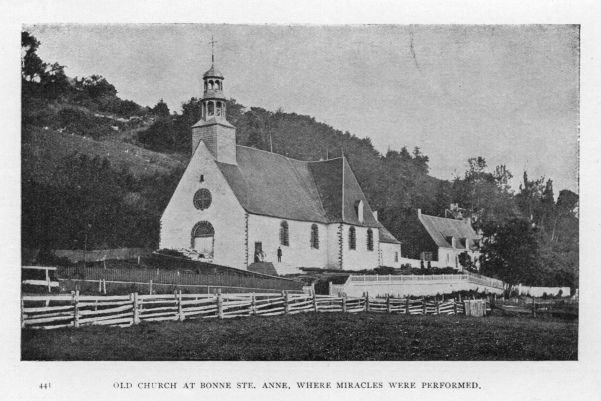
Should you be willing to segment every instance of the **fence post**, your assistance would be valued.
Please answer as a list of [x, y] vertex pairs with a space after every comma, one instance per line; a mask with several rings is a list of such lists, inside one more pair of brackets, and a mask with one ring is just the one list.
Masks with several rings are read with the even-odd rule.
[[426, 315], [427, 313], [427, 305], [426, 300], [427, 299], [423, 298], [422, 297], [423, 315]]
[[405, 302], [405, 314], [408, 315], [410, 314], [410, 301], [408, 295]]
[[25, 328], [25, 319], [24, 306], [24, 302], [22, 298], [21, 303], [21, 328]]
[[315, 291], [313, 289], [312, 293], [312, 297], [314, 312], [318, 312], [318, 307], [316, 295]]
[[133, 298], [133, 324], [138, 324], [140, 323], [139, 310], [139, 305], [138, 292], [131, 294], [131, 298]]
[[366, 312], [370, 312], [369, 295], [369, 293], [367, 292], [365, 292], [365, 308]]
[[74, 327], [77, 328], [79, 327], [79, 290], [76, 290], [74, 294], [73, 300], [74, 306]]
[[48, 269], [45, 269], [45, 273], [46, 281], [49, 294], [50, 292], [51, 294], [51, 284], [50, 280], [49, 271]]
[[180, 289], [177, 294], [178, 308], [178, 315], [179, 321], [184, 321], [185, 318], [183, 310], [182, 299], [182, 294]]
[[287, 291], [282, 291], [282, 295], [284, 300], [284, 314], [288, 314], [289, 312], [289, 296]]
[[99, 279], [98, 286], [98, 292], [101, 293], [102, 293], [102, 279]]
[[251, 315], [256, 315], [256, 298], [254, 293], [253, 292], [251, 299]]
[[436, 310], [436, 314], [439, 315], [440, 313], [440, 304], [438, 300], [436, 298], [435, 300]]
[[532, 316], [535, 317], [536, 317], [536, 308], [535, 299], [536, 298], [532, 297]]
[[386, 302], [386, 309], [387, 313], [391, 313], [391, 309], [390, 294], [387, 293]]
[[346, 293], [343, 293], [342, 296], [342, 312], [347, 312], [347, 297]]
[[217, 291], [216, 301], [217, 303], [217, 314], [219, 319], [223, 319], [223, 303], [221, 291], [221, 288], [218, 288]]
[[149, 281], [149, 295], [152, 295], [153, 291], [153, 281], [151, 278]]
[[457, 315], [458, 310], [457, 309], [457, 302], [455, 298], [453, 296], [453, 307], [454, 315]]
[[106, 285], [106, 279], [101, 280], [103, 281], [103, 294], [105, 295], [107, 294]]

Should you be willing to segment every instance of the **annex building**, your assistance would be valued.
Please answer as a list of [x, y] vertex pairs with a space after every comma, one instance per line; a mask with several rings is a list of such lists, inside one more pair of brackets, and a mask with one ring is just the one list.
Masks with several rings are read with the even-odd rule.
[[203, 76], [204, 85], [201, 118], [192, 128], [192, 157], [161, 218], [160, 248], [193, 251], [199, 259], [244, 270], [257, 260], [272, 262], [279, 274], [295, 273], [298, 267], [331, 268], [349, 270], [369, 269], [381, 266], [400, 267], [401, 244], [377, 221], [377, 213], [372, 210], [347, 160], [343, 157], [319, 161], [301, 161], [273, 153], [236, 144], [235, 127], [227, 121], [226, 99], [223, 93], [223, 76], [213, 65]]

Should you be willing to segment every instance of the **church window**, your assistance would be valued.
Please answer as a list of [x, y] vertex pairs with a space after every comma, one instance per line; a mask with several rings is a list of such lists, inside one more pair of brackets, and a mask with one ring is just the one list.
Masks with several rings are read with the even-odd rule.
[[219, 116], [223, 113], [221, 113], [222, 108], [222, 104], [221, 102], [217, 102], [216, 105], [216, 115]]
[[312, 224], [311, 229], [311, 248], [318, 249], [319, 249], [319, 232], [318, 227], [316, 224]]
[[394, 261], [397, 262], [399, 261], [399, 253], [397, 252], [395, 252], [394, 257]]
[[367, 230], [367, 248], [369, 251], [373, 251], [374, 247], [373, 238], [373, 232], [371, 228]]
[[214, 103], [212, 102], [208, 102], [208, 115], [211, 116], [214, 114]]
[[201, 188], [194, 194], [193, 201], [195, 208], [202, 210], [207, 209], [211, 204], [212, 198], [211, 194], [209, 190], [205, 188]]
[[349, 249], [354, 250], [356, 249], [356, 231], [354, 227], [350, 227], [349, 230]]
[[289, 246], [289, 231], [288, 222], [286, 221], [282, 221], [280, 225], [280, 244], [285, 246]]
[[214, 229], [210, 222], [204, 221], [199, 222], [193, 227], [191, 235], [191, 249], [195, 251], [202, 257], [207, 258], [213, 258], [214, 238]]
[[209, 86], [212, 91], [214, 87], [214, 83], [211, 79], [209, 82]]
[[200, 176], [200, 181], [199, 179], [200, 183], [204, 182], [204, 176], [202, 173]]

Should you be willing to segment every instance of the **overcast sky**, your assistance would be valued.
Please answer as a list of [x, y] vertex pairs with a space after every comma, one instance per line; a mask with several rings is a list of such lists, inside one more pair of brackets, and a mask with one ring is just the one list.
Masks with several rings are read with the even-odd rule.
[[514, 175], [513, 188], [517, 190], [524, 169], [533, 177], [545, 176], [554, 180], [555, 194], [565, 188], [578, 192], [579, 36], [578, 27], [561, 25], [465, 26], [285, 26], [257, 25], [253, 26], [180, 24], [176, 25], [72, 25], [27, 27], [42, 43], [38, 53], [46, 61], [56, 61], [64, 65], [69, 76], [101, 74], [114, 84], [122, 98], [133, 100], [143, 105], [153, 105], [162, 97], [172, 109], [179, 110], [181, 103], [194, 96], [201, 97], [201, 76], [210, 66], [210, 38], [213, 33], [216, 41], [216, 65], [225, 76], [225, 94], [245, 105], [310, 115], [336, 128], [362, 137], [369, 136], [378, 151], [419, 146], [430, 159], [431, 174], [445, 180], [464, 173], [468, 157], [484, 156], [491, 168], [504, 163]]

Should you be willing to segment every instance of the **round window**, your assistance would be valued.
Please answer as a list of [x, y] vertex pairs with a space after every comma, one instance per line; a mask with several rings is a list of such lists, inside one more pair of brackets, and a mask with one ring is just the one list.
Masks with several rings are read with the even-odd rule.
[[194, 195], [193, 201], [195, 208], [202, 210], [206, 209], [211, 205], [211, 201], [212, 199], [211, 194], [209, 190], [205, 188], [200, 188]]

